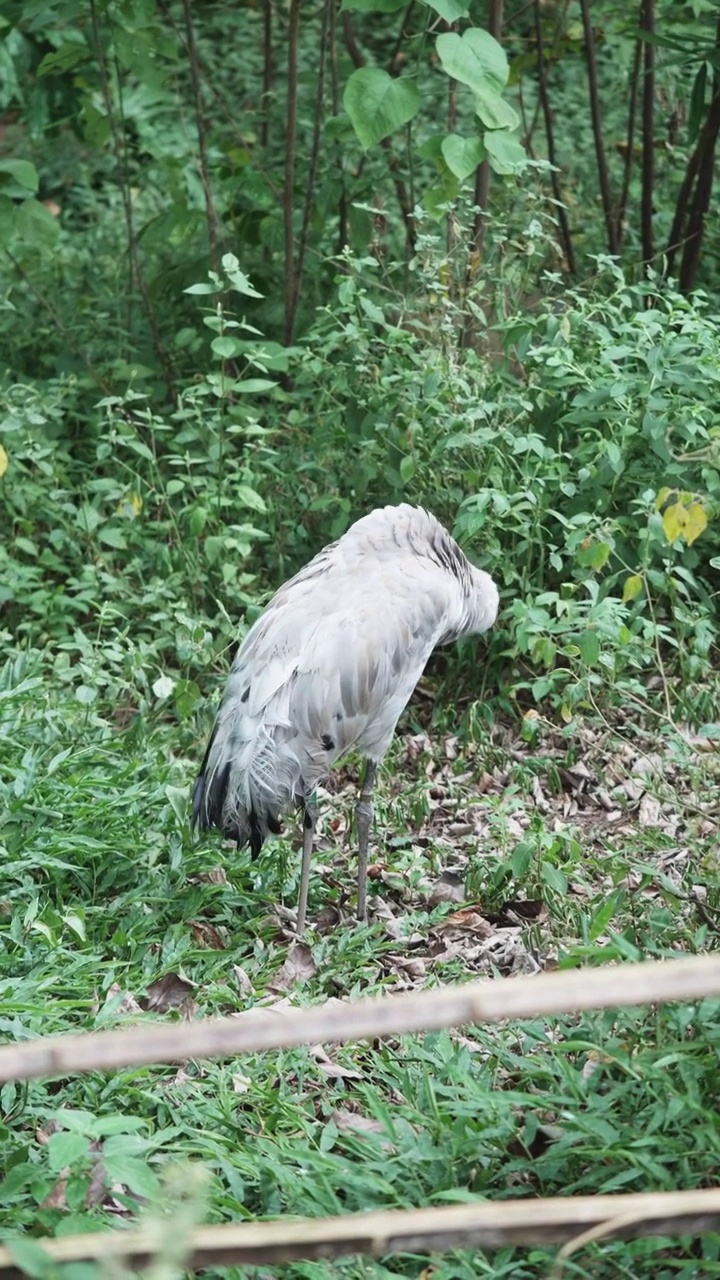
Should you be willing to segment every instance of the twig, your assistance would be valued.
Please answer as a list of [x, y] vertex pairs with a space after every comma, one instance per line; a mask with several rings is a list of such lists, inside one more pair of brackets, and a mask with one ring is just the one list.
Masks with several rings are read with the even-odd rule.
[[615, 256], [619, 251], [607, 163], [603, 141], [602, 124], [599, 95], [594, 35], [590, 13], [589, 0], [580, 0], [584, 32], [589, 85], [591, 114], [601, 196], [607, 231], [609, 252]]
[[[299, 1259], [328, 1259], [358, 1253], [376, 1257], [401, 1253], [437, 1252], [459, 1246], [493, 1249], [507, 1246], [549, 1244], [571, 1240], [579, 1244], [579, 1237], [626, 1238], [671, 1234], [694, 1235], [717, 1230], [720, 1225], [720, 1188], [689, 1191], [520, 1199], [408, 1210], [395, 1210], [348, 1214], [341, 1217], [198, 1226], [188, 1231], [185, 1268], [193, 1270], [278, 1264]], [[158, 1256], [161, 1231], [152, 1223], [142, 1229], [83, 1234], [36, 1241], [56, 1264], [101, 1259], [106, 1268], [124, 1259], [135, 1270], [144, 1269]], [[0, 1247], [0, 1275], [19, 1280], [24, 1274], [14, 1260], [11, 1246]]]
[[209, 1057], [221, 1057], [306, 1044], [334, 1043], [516, 1018], [534, 1018], [587, 1010], [720, 995], [720, 955], [675, 960], [546, 973], [542, 975], [435, 988], [341, 1004], [336, 1001], [314, 1007], [251, 1010], [239, 1016], [179, 1024], [148, 1023], [110, 1030], [49, 1037], [0, 1047], [0, 1081], [60, 1077], [78, 1072]]

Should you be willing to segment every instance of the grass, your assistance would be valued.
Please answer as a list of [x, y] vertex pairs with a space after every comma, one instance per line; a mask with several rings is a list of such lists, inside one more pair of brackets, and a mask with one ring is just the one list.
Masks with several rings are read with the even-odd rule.
[[[332, 905], [325, 934], [312, 937], [312, 965], [303, 981], [282, 978], [286, 946], [280, 905], [294, 906], [299, 862], [290, 840], [269, 848], [256, 865], [219, 842], [191, 840], [185, 806], [205, 727], [155, 708], [133, 718], [118, 714], [118, 690], [105, 677], [99, 648], [95, 681], [86, 656], [82, 685], [48, 652], [30, 650], [9, 659], [0, 678], [2, 889], [0, 903], [0, 1030], [5, 1040], [121, 1023], [155, 992], [157, 1016], [229, 1013], [267, 999], [314, 1000], [537, 965], [593, 963], [713, 947], [720, 891], [712, 794], [717, 757], [684, 749], [679, 735], [651, 738], [632, 726], [574, 725], [572, 734], [545, 726], [525, 744], [501, 726], [480, 730], [469, 716], [457, 735], [437, 724], [426, 738], [422, 706], [413, 708], [381, 779], [372, 890], [384, 905], [369, 928], [354, 923], [347, 904], [355, 878], [348, 824], [354, 788], [352, 766], [335, 776], [325, 802], [325, 834], [314, 868], [311, 909]], [[179, 1238], [195, 1213], [208, 1221], [416, 1206], [462, 1199], [692, 1188], [715, 1182], [720, 1161], [718, 1000], [688, 1006], [602, 1013], [340, 1047], [327, 1056], [302, 1048], [223, 1062], [132, 1069], [56, 1082], [5, 1086], [0, 1093], [0, 1237], [13, 1239], [105, 1227], [174, 1206]], [[549, 1274], [552, 1250], [481, 1252], [279, 1267], [281, 1276], [539, 1277]], [[566, 1276], [720, 1276], [720, 1237], [592, 1244], [565, 1265]], [[655, 752], [661, 763], [642, 785], [654, 804], [638, 810], [632, 762]], [[448, 867], [455, 900], [429, 896]], [[164, 1001], [152, 984], [171, 974]], [[26, 1256], [30, 1273], [45, 1276], [41, 1263]], [[587, 760], [592, 781], [572, 773]], [[602, 790], [612, 809], [595, 803]]]

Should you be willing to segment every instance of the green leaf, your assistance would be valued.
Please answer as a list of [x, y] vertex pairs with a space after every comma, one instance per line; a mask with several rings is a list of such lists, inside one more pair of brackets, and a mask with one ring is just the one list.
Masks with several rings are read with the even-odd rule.
[[464, 16], [468, 13], [470, 6], [469, 0], [423, 0], [426, 4], [450, 25]]
[[47, 1156], [49, 1168], [54, 1172], [58, 1173], [67, 1166], [71, 1167], [86, 1160], [89, 1147], [89, 1139], [84, 1133], [69, 1131], [61, 1131], [50, 1135], [47, 1146]]
[[588, 666], [594, 666], [598, 661], [600, 654], [600, 643], [596, 632], [590, 629], [586, 629], [580, 636], [578, 640], [578, 645], [583, 662]]
[[213, 339], [211, 343], [211, 348], [214, 354], [223, 359], [232, 358], [241, 353], [243, 349], [243, 342], [239, 339], [227, 336], [220, 336]]
[[502, 47], [488, 32], [481, 28], [469, 28], [461, 36], [454, 32], [441, 34], [436, 40], [436, 48], [444, 69], [448, 75], [466, 85], [477, 95], [485, 94], [500, 95], [507, 84], [509, 71], [506, 55]]
[[393, 78], [386, 72], [378, 68], [363, 67], [353, 72], [348, 81], [343, 97], [343, 102], [356, 134], [364, 149], [368, 149], [406, 124], [417, 114], [421, 104], [420, 94], [414, 80], [403, 78]]
[[417, 465], [415, 458], [411, 455], [406, 455], [401, 460], [399, 469], [401, 478], [404, 483], [408, 483], [416, 473]]
[[180, 680], [176, 684], [174, 702], [177, 713], [182, 719], [187, 718], [192, 714], [199, 702], [201, 696], [199, 687], [194, 681]]
[[245, 394], [254, 394], [277, 389], [277, 383], [269, 379], [255, 378], [250, 378], [237, 381], [232, 384], [232, 391], [239, 392]]
[[127, 542], [122, 530], [111, 526], [107, 526], [98, 532], [98, 540], [105, 545], [115, 549], [122, 550], [127, 549]]
[[267, 510], [265, 502], [261, 495], [253, 488], [246, 484], [241, 484], [234, 489], [234, 496], [237, 502], [251, 509], [264, 514]]
[[109, 118], [88, 100], [84, 102], [79, 116], [84, 123], [84, 137], [89, 146], [100, 149], [108, 142], [111, 133]]
[[265, 296], [254, 287], [245, 273], [240, 270], [239, 262], [234, 254], [225, 254], [221, 260], [222, 267], [232, 288], [245, 296], [256, 298], [261, 298]]
[[108, 1180], [113, 1183], [119, 1182], [123, 1184], [134, 1194], [152, 1200], [158, 1197], [160, 1189], [159, 1179], [152, 1168], [143, 1160], [130, 1156], [126, 1156], [119, 1154], [103, 1154], [103, 1164]]
[[55, 73], [65, 73], [77, 66], [82, 62], [89, 59], [89, 50], [85, 42], [62, 43], [57, 50], [44, 56], [37, 69], [36, 76], [41, 77]]
[[45, 1250], [34, 1240], [26, 1237], [20, 1239], [6, 1238], [3, 1243], [22, 1272], [36, 1280], [42, 1280], [47, 1276], [56, 1276], [58, 1272], [57, 1264]]
[[526, 153], [516, 138], [503, 130], [487, 131], [482, 138], [488, 153], [490, 166], [494, 172], [503, 175], [518, 173], [526, 167], [527, 161]]
[[439, 182], [430, 187], [425, 193], [422, 200], [423, 206], [431, 217], [437, 220], [443, 217], [446, 211], [445, 207], [456, 199], [460, 190], [460, 184], [453, 174], [448, 171]]
[[31, 162], [20, 159], [0, 160], [0, 188], [6, 194], [24, 198], [30, 193], [36, 193], [39, 186], [39, 178], [36, 168]]
[[27, 199], [17, 208], [16, 231], [27, 243], [38, 249], [46, 249], [54, 247], [59, 235], [59, 223], [42, 203], [33, 199]]
[[13, 200], [5, 194], [0, 194], [0, 242], [7, 244], [15, 231], [16, 219], [16, 206]]
[[476, 95], [476, 113], [487, 129], [494, 130], [499, 129], [516, 130], [520, 124], [520, 119], [515, 109], [496, 93], [481, 93]]
[[448, 167], [454, 176], [461, 182], [474, 173], [478, 166], [486, 158], [486, 152], [481, 139], [477, 137], [464, 138], [456, 134], [450, 134], [442, 141], [441, 148], [442, 155]]

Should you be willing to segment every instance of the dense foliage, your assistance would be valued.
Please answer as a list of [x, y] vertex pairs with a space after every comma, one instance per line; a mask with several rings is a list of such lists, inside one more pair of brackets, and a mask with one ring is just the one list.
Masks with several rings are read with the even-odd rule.
[[[433, 660], [433, 715], [409, 709], [414, 730], [452, 732], [461, 792], [507, 766], [504, 799], [487, 797], [489, 846], [467, 854], [467, 885], [496, 909], [507, 892], [542, 900], [549, 921], [530, 946], [571, 965], [704, 949], [712, 937], [720, 890], [703, 792], [716, 784], [720, 554], [720, 346], [716, 227], [708, 215], [720, 114], [720, 4], [670, 0], [520, 5], [510, 13], [499, 0], [325, 0], [314, 10], [262, 0], [239, 7], [186, 0], [10, 0], [0, 20], [0, 633], [7, 658], [0, 684], [0, 1030], [10, 1039], [125, 1017], [124, 999], [167, 970], [194, 975], [201, 1012], [235, 1011], [248, 997], [224, 950], [250, 973], [251, 999], [262, 999], [276, 973], [276, 934], [264, 908], [295, 888], [290, 849], [255, 866], [191, 842], [186, 796], [229, 651], [282, 579], [372, 505], [410, 501], [433, 509], [501, 586], [501, 618], [481, 656], [473, 644]], [[159, 1176], [178, 1156], [206, 1162], [210, 1180], [189, 1197], [210, 1219], [417, 1204], [466, 1196], [693, 1187], [714, 1179], [717, 1160], [715, 1004], [651, 1015], [615, 1015], [413, 1042], [402, 1060], [387, 1045], [346, 1051], [332, 1090], [303, 1050], [243, 1065], [218, 1065], [181, 1079], [153, 1070], [0, 1091], [0, 1233], [25, 1236], [93, 1228], [158, 1196]], [[598, 843], [533, 811], [519, 835], [514, 806], [584, 759], [584, 725], [601, 723], [646, 754], [664, 750], [691, 790], [663, 798], [682, 813], [682, 872], [665, 874], [679, 827]], [[348, 928], [317, 942], [312, 998], [386, 987], [384, 934]], [[393, 791], [389, 770], [381, 803], [382, 836], [408, 883], [421, 875], [408, 830], [428, 817], [426, 773]], [[624, 1274], [695, 1276], [695, 1247], [658, 1242], [608, 1246], [601, 1258]], [[548, 1254], [438, 1259], [436, 1277], [545, 1275]], [[403, 1259], [396, 1270], [341, 1264], [342, 1275], [420, 1274], [424, 1261]], [[448, 903], [403, 916], [406, 937], [441, 921]], [[336, 1123], [346, 1103], [377, 1122], [361, 1137]], [[98, 1186], [99, 1149], [106, 1181], [123, 1187], [114, 1208]], [[704, 1241], [703, 1274], [718, 1274], [717, 1240]], [[32, 1249], [17, 1258], [31, 1275], [51, 1277]], [[428, 836], [424, 855], [437, 870], [446, 856]], [[685, 1137], [701, 1121], [705, 1141], [693, 1155]], [[292, 1274], [328, 1276], [320, 1263]], [[466, 977], [459, 961], [438, 976]]]

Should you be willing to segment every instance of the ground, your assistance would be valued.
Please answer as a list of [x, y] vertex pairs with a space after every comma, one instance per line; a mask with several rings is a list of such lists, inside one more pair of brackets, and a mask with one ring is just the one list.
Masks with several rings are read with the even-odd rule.
[[[533, 714], [509, 720], [437, 705], [433, 684], [423, 685], [403, 721], [378, 785], [369, 924], [355, 921], [352, 813], [359, 769], [352, 760], [334, 774], [318, 800], [322, 817], [311, 887], [311, 927], [305, 944], [292, 940], [301, 833], [292, 821], [254, 864], [218, 838], [193, 839], [187, 824], [187, 800], [205, 726], [178, 720], [161, 707], [122, 717], [57, 678], [50, 656], [31, 652], [8, 663], [0, 683], [3, 875], [0, 905], [0, 1025], [5, 1039], [163, 1018], [234, 1013], [280, 1001], [301, 1003], [487, 976], [489, 982], [554, 966], [607, 963], [714, 948], [719, 914], [717, 747], [711, 735], [627, 709], [557, 725]], [[1, 1235], [66, 1233], [129, 1220], [179, 1196], [207, 1221], [415, 1206], [477, 1196], [500, 1197], [696, 1187], [715, 1182], [720, 1147], [717, 1000], [687, 1006], [617, 1011], [325, 1048], [297, 1049], [212, 1063], [187, 1062], [1, 1089]], [[571, 1275], [720, 1275], [720, 1238], [590, 1245], [567, 1269]], [[291, 1276], [543, 1276], [553, 1253], [541, 1249], [479, 1254], [287, 1266]], [[202, 1187], [188, 1177], [199, 1161], [208, 1172]]]

